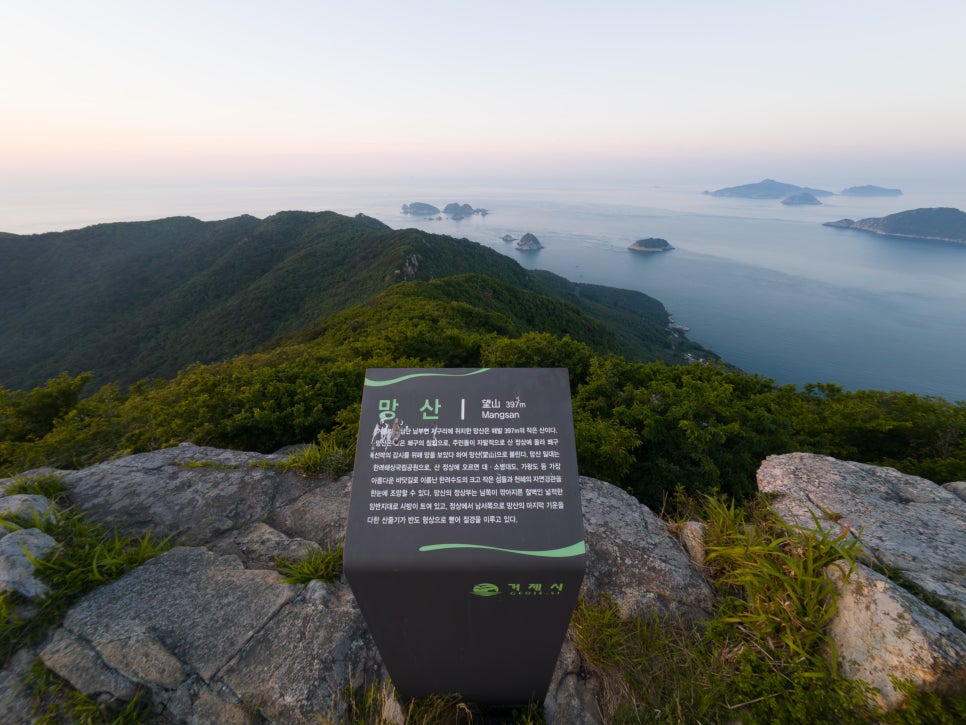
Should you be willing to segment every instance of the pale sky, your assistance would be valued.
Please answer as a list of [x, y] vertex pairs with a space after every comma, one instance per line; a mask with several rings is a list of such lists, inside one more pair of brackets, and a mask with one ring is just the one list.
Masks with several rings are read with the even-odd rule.
[[169, 175], [233, 172], [306, 173], [323, 166], [334, 173], [404, 172], [414, 166], [440, 171], [607, 166], [627, 170], [639, 164], [813, 163], [840, 158], [963, 169], [966, 159], [966, 0], [821, 0], [793, 3], [770, 0], [485, 0], [229, 1], [37, 0], [5, 3], [0, 13], [0, 174], [10, 175], [91, 171]]

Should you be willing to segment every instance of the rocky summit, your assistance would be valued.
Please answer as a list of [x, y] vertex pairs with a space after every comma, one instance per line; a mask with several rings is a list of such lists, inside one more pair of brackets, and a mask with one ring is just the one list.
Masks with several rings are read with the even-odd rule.
[[[345, 529], [352, 478], [304, 477], [275, 467], [282, 457], [185, 445], [59, 473], [71, 501], [94, 520], [132, 534], [172, 535], [180, 544], [77, 601], [43, 642], [12, 655], [0, 672], [0, 722], [21, 722], [34, 718], [24, 679], [35, 658], [80, 691], [101, 700], [127, 700], [146, 690], [157, 722], [252, 722], [291, 723], [336, 721], [346, 713], [346, 689], [387, 682], [387, 674], [345, 581], [288, 584], [276, 569], [275, 557], [293, 558], [340, 544]], [[785, 519], [805, 527], [832, 526], [842, 535], [862, 538], [864, 562], [851, 577], [839, 577], [840, 602], [831, 628], [843, 671], [872, 685], [885, 706], [901, 702], [888, 673], [936, 690], [962, 688], [966, 677], [966, 636], [961, 628], [966, 607], [966, 502], [960, 497], [963, 485], [944, 487], [894, 471], [812, 455], [790, 454], [768, 458], [760, 468], [759, 487], [775, 495], [774, 506]], [[624, 617], [648, 614], [685, 624], [710, 619], [714, 596], [704, 571], [700, 523], [671, 527], [621, 489], [584, 476], [580, 483], [587, 548], [587, 570], [580, 596], [589, 601], [612, 600]], [[589, 670], [570, 633], [565, 641], [543, 709], [549, 723], [602, 723], [598, 701], [602, 684]], [[58, 542], [41, 540], [25, 528], [0, 538], [0, 586], [31, 598], [43, 597], [43, 586], [33, 578], [25, 551], [40, 557]], [[53, 516], [43, 496], [0, 496], [0, 510]], [[384, 685], [384, 718], [401, 723], [401, 709]]]

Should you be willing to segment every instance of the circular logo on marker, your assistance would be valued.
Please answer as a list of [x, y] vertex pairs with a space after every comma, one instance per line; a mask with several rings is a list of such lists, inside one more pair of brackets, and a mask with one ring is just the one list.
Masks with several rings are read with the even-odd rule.
[[499, 588], [497, 585], [490, 583], [481, 583], [474, 586], [472, 592], [475, 596], [487, 597], [501, 594]]

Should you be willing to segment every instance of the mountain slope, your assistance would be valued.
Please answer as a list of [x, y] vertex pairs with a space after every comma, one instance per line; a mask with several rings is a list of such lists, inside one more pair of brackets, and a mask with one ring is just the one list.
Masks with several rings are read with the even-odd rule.
[[[249, 215], [210, 223], [183, 217], [144, 222], [103, 224], [78, 230], [37, 235], [0, 235], [0, 253], [7, 262], [0, 271], [0, 385], [25, 389], [63, 372], [93, 371], [96, 383], [115, 379], [127, 383], [147, 377], [169, 377], [189, 363], [219, 360], [268, 345], [316, 325], [328, 316], [358, 304], [402, 281], [426, 281], [462, 274], [481, 274], [515, 288], [569, 302], [590, 318], [603, 319], [622, 328], [606, 342], [588, 341], [603, 350], [620, 351], [642, 359], [666, 359], [680, 343], [667, 334], [667, 312], [656, 300], [628, 291], [623, 297], [638, 300], [630, 307], [551, 274], [527, 271], [511, 259], [476, 243], [410, 229], [396, 231], [368, 217], [350, 218], [330, 212], [283, 212], [261, 220]], [[459, 285], [450, 285], [448, 294], [459, 299]]]

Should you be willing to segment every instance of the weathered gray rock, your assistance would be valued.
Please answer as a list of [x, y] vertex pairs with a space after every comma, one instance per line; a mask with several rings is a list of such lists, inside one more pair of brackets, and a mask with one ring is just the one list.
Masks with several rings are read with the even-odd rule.
[[883, 576], [860, 564], [847, 579], [844, 575], [848, 565], [843, 564], [828, 567], [827, 574], [836, 586], [839, 599], [836, 613], [829, 626], [829, 633], [838, 648], [841, 671], [847, 677], [863, 681], [873, 686], [879, 693], [880, 704], [889, 710], [901, 704], [906, 696], [896, 689], [892, 678], [911, 682], [919, 689], [941, 692], [961, 692], [966, 690], [966, 635], [949, 620]]
[[205, 544], [233, 529], [238, 529], [263, 519], [276, 509], [291, 503], [318, 485], [318, 481], [290, 473], [279, 472], [270, 467], [280, 457], [182, 444], [176, 447], [131, 456], [67, 474], [62, 479], [72, 501], [99, 522], [127, 533], [141, 535], [149, 532], [160, 537], [171, 535], [186, 545]]
[[813, 454], [795, 453], [768, 457], [757, 472], [760, 491], [779, 494], [772, 504], [787, 521], [812, 527], [814, 514], [824, 528], [838, 533], [846, 528], [860, 538], [871, 562], [893, 569], [941, 601], [963, 621], [966, 617], [966, 502], [942, 487], [925, 479], [900, 473], [893, 469], [843, 461]]
[[[891, 469], [800, 453], [769, 457], [758, 470], [759, 489], [779, 495], [771, 504], [788, 522], [860, 538], [865, 562], [890, 572], [893, 579], [901, 583], [910, 582], [930, 596], [944, 612], [963, 623], [966, 610], [966, 502], [932, 482]], [[923, 689], [966, 691], [966, 636], [949, 617], [929, 606], [901, 586], [860, 564], [846, 584], [838, 567], [828, 569], [840, 592], [836, 616], [829, 629], [844, 675], [867, 682], [877, 690], [881, 704], [891, 709], [899, 704], [905, 696], [896, 689], [889, 675], [908, 680]]]
[[713, 602], [712, 589], [661, 520], [626, 492], [610, 484], [582, 476], [580, 481], [587, 556], [587, 569], [580, 595], [588, 601], [597, 601], [605, 591], [615, 601], [623, 617], [631, 617], [646, 613], [687, 622], [710, 618]]
[[966, 501], [966, 481], [956, 481], [943, 484], [943, 488], [949, 491]]
[[217, 682], [236, 694], [243, 703], [258, 704], [260, 714], [271, 722], [290, 723], [318, 723], [321, 716], [337, 722], [344, 713], [346, 705], [343, 695], [346, 687], [356, 690], [385, 678], [386, 674], [357, 605], [348, 587], [312, 581], [298, 597], [286, 606], [266, 626], [262, 628], [217, 677]]
[[700, 568], [703, 569], [706, 556], [706, 546], [705, 542], [706, 530], [706, 526], [703, 522], [697, 521], [688, 521], [681, 524], [678, 533], [678, 538], [691, 561]]
[[[52, 505], [51, 501], [44, 496], [33, 494], [16, 494], [8, 496], [0, 496], [0, 516], [9, 517], [30, 521], [36, 517], [43, 519], [49, 516]], [[6, 529], [0, 528], [0, 538], [7, 533]]]
[[315, 480], [316, 487], [289, 504], [282, 505], [272, 510], [265, 520], [267, 524], [291, 536], [317, 542], [325, 548], [332, 548], [344, 540], [348, 516], [349, 497], [352, 479], [351, 475], [346, 475], [335, 481], [320, 479]]
[[30, 599], [39, 599], [47, 593], [47, 586], [35, 577], [35, 567], [31, 560], [42, 558], [57, 546], [57, 541], [36, 528], [14, 530], [0, 540], [0, 592], [17, 592]]
[[179, 720], [190, 720], [192, 700], [297, 593], [296, 588], [283, 582], [277, 572], [244, 569], [235, 557], [219, 557], [204, 548], [176, 548], [152, 560], [118, 580], [89, 594], [68, 612], [62, 628], [40, 654], [47, 666], [85, 693], [108, 692], [124, 701], [130, 699], [138, 685], [150, 691], [155, 706]]
[[264, 523], [255, 523], [237, 532], [231, 531], [209, 546], [212, 550], [220, 554], [232, 554], [240, 557], [248, 568], [276, 568], [276, 558], [288, 561], [297, 561], [322, 550], [321, 546], [315, 542], [299, 538], [291, 538]]
[[106, 693], [121, 700], [130, 700], [139, 687], [147, 690], [157, 711], [176, 722], [249, 722], [255, 711], [272, 723], [318, 722], [321, 715], [337, 719], [345, 710], [344, 687], [362, 687], [387, 677], [348, 586], [314, 581], [303, 589], [285, 584], [276, 572], [244, 569], [235, 557], [220, 557], [202, 548], [176, 548], [85, 598], [68, 613], [64, 623], [40, 654], [47, 666], [85, 693]]

